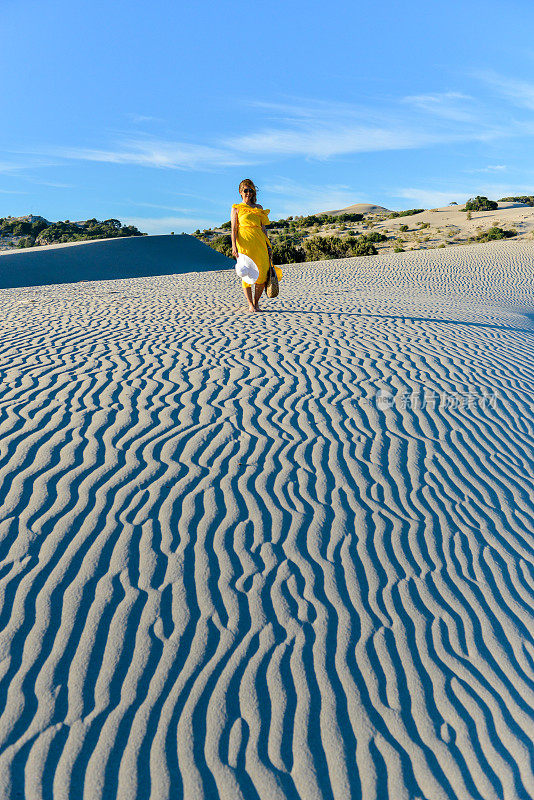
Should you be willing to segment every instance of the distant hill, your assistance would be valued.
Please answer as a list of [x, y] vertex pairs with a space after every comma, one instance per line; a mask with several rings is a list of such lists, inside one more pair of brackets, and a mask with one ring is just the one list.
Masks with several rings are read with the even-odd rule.
[[83, 221], [72, 222], [68, 220], [64, 221], [52, 222], [41, 216], [29, 214], [25, 216], [0, 218], [0, 243], [7, 247], [27, 248], [36, 246], [96, 239], [104, 239], [145, 235], [134, 226], [125, 226], [117, 219], [108, 219], [101, 222], [95, 218]]
[[377, 205], [362, 203], [355, 204], [342, 209], [324, 212], [317, 212], [320, 213], [324, 213], [331, 216], [337, 216], [341, 214], [353, 213], [366, 214], [379, 214], [383, 213], [385, 214], [390, 213], [390, 210]]

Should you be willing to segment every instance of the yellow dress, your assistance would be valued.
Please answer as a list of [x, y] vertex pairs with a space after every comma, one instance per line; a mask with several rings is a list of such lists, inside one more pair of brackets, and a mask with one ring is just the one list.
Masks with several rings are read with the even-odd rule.
[[[260, 226], [269, 224], [268, 214], [271, 210], [250, 207], [245, 202], [233, 204], [232, 208], [238, 209], [238, 227], [236, 241], [238, 252], [249, 256], [257, 265], [259, 272], [258, 285], [266, 282], [269, 266], [269, 256], [267, 248], [268, 239]], [[249, 286], [243, 279], [243, 286]]]

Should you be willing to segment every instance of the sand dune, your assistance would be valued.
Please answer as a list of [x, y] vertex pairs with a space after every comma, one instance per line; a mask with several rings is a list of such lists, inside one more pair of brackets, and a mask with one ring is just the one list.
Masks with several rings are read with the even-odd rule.
[[501, 243], [287, 266], [278, 300], [265, 302], [266, 313], [246, 315], [234, 270], [3, 290], [0, 314], [0, 446], [1, 472], [0, 797], [65, 800], [168, 798], [243, 800], [481, 800], [533, 797], [533, 525], [534, 251], [528, 243]]
[[[374, 231], [385, 235], [388, 240], [375, 244], [380, 254], [393, 254], [394, 248], [400, 245], [407, 251], [454, 246], [466, 244], [496, 226], [512, 233], [515, 241], [527, 240], [531, 242], [534, 235], [534, 208], [517, 202], [499, 202], [497, 210], [472, 212], [469, 219], [466, 212], [462, 211], [463, 205], [449, 206], [422, 211], [417, 214], [390, 219], [388, 210], [376, 206], [351, 206], [329, 214], [338, 214], [352, 211], [365, 214], [365, 218], [362, 222], [345, 225], [337, 231], [330, 223], [323, 228], [320, 234], [329, 236], [333, 234], [342, 236], [368, 234], [370, 224]], [[314, 230], [310, 235], [317, 235]]]
[[230, 260], [190, 235], [184, 234], [118, 238], [61, 244], [9, 251], [0, 254], [0, 288], [29, 286], [135, 277], [172, 274], [225, 268], [233, 264]]
[[326, 213], [332, 215], [338, 215], [344, 213], [376, 214], [387, 213], [389, 210], [381, 206], [365, 203], [357, 203], [359, 204], [354, 204], [345, 208], [326, 212], [317, 212], [320, 213]]

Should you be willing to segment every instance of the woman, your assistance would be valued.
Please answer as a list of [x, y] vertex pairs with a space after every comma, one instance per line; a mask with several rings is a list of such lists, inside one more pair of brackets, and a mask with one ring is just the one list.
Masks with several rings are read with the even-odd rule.
[[270, 262], [271, 248], [267, 235], [265, 226], [269, 223], [268, 214], [270, 209], [264, 210], [256, 201], [256, 188], [252, 180], [244, 178], [239, 185], [239, 191], [243, 202], [232, 205], [231, 222], [232, 255], [237, 260], [239, 252], [249, 256], [255, 263], [259, 271], [259, 277], [255, 285], [254, 300], [252, 296], [252, 287], [242, 280], [243, 289], [250, 313], [263, 310], [259, 308], [259, 300], [265, 287]]

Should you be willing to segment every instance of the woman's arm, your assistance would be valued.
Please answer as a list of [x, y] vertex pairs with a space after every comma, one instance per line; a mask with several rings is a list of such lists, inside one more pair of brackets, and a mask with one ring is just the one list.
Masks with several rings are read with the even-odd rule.
[[[272, 253], [272, 249], [268, 238], [266, 229], [265, 225], [261, 225], [261, 228], [264, 234], [266, 239], [266, 243], [269, 254], [270, 256]], [[263, 210], [263, 206], [259, 204], [256, 204], [256, 207]]]
[[234, 258], [237, 260], [238, 256], [237, 245], [237, 236], [239, 224], [238, 217], [238, 212], [236, 208], [232, 208], [231, 215], [231, 234], [232, 256]]
[[268, 238], [266, 228], [263, 224], [261, 227], [266, 239], [266, 243], [269, 254], [271, 255], [272, 251], [271, 245]]

